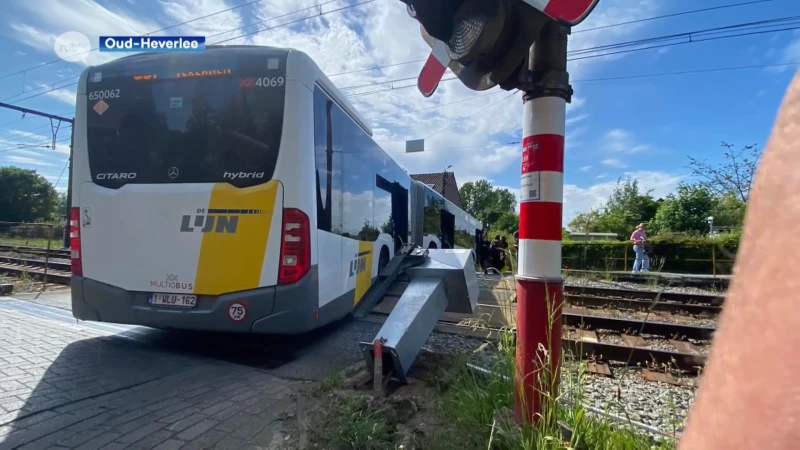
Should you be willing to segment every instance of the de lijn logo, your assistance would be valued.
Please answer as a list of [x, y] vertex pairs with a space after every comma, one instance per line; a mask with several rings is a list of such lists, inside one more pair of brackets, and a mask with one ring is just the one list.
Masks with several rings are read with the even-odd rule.
[[181, 221], [180, 232], [224, 233], [236, 233], [238, 228], [239, 222], [242, 216], [267, 214], [265, 210], [253, 209], [197, 209], [197, 214], [193, 215], [183, 215]]
[[354, 259], [350, 261], [349, 274], [350, 278], [364, 272], [367, 267], [367, 256], [372, 253], [371, 249], [363, 252], [358, 253]]

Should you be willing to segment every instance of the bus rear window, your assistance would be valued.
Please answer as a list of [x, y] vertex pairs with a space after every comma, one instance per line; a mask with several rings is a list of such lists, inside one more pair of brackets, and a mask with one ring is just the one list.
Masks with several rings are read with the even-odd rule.
[[117, 188], [127, 183], [183, 183], [228, 182], [239, 187], [253, 186], [272, 179], [280, 147], [285, 97], [285, 70], [252, 75], [222, 73], [199, 76], [146, 80], [125, 76], [101, 78], [90, 73], [87, 88], [87, 139], [89, 160], [93, 181], [100, 186]]

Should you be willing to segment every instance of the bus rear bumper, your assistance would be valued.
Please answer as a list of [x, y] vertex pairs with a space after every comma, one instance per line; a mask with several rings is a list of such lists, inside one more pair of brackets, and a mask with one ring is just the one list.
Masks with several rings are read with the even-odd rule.
[[[296, 334], [312, 330], [318, 326], [318, 272], [316, 266], [312, 266], [308, 274], [298, 282], [292, 285], [267, 287], [216, 296], [198, 295], [196, 307], [189, 309], [154, 306], [148, 303], [149, 292], [130, 291], [81, 276], [73, 276], [71, 284], [73, 317], [80, 320], [136, 325], [162, 329], [178, 329], [267, 334]], [[237, 303], [245, 307], [245, 316], [240, 320], [233, 320], [229, 313], [231, 306]]]

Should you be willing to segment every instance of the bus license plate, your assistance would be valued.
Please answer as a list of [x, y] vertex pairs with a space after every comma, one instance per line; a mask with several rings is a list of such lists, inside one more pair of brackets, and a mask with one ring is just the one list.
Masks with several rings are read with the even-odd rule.
[[150, 304], [158, 306], [167, 306], [187, 308], [192, 308], [196, 306], [197, 299], [197, 295], [171, 294], [153, 293], [150, 298]]

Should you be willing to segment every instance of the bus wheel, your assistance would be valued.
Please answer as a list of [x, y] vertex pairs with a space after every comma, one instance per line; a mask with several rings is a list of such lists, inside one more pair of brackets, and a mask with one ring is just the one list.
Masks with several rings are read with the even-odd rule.
[[428, 249], [437, 249], [437, 246], [435, 242], [430, 242], [428, 246]]
[[388, 264], [389, 262], [389, 253], [387, 247], [383, 246], [381, 249], [379, 258], [378, 269], [378, 276]]

